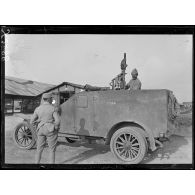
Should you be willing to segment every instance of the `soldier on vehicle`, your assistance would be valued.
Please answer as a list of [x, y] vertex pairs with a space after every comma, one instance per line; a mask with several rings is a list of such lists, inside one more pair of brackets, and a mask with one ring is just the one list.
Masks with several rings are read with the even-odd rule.
[[138, 74], [138, 73], [137, 69], [133, 69], [131, 73], [132, 77], [132, 78], [127, 84], [125, 87], [125, 89], [134, 90], [141, 90], [141, 81], [137, 78]]
[[32, 124], [38, 123], [37, 128], [37, 150], [36, 152], [35, 163], [38, 164], [40, 163], [41, 157], [44, 147], [46, 143], [46, 138], [48, 143], [50, 154], [50, 163], [53, 164], [55, 163], [55, 153], [57, 141], [59, 125], [60, 125], [60, 120], [57, 112], [55, 108], [51, 103], [52, 103], [52, 94], [48, 93], [44, 93], [42, 97], [43, 98], [43, 102], [40, 106], [36, 108], [30, 122]]

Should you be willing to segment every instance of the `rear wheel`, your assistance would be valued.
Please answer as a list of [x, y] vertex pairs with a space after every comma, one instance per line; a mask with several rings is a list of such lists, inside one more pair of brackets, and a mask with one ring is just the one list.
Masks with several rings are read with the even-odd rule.
[[112, 153], [120, 160], [126, 163], [133, 164], [137, 164], [141, 162], [145, 156], [145, 155], [147, 151], [147, 143], [145, 138], [143, 134], [141, 129], [136, 127], [126, 126], [116, 131], [113, 135], [111, 139], [110, 146]]
[[21, 122], [23, 123], [19, 123], [16, 127], [14, 131], [14, 133], [13, 138], [16, 144], [19, 148], [26, 149], [30, 149], [35, 145], [36, 141], [36, 134], [34, 130], [30, 126], [27, 122]]

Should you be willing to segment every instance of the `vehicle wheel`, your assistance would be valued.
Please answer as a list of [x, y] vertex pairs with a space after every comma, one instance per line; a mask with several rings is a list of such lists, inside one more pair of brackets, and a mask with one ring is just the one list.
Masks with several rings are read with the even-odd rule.
[[74, 140], [68, 137], [65, 137], [65, 141], [68, 143], [75, 143], [77, 141], [75, 140]]
[[36, 134], [34, 130], [35, 129], [30, 128], [29, 124], [25, 122], [21, 122], [23, 123], [19, 123], [16, 127], [14, 131], [14, 133], [13, 138], [16, 144], [19, 148], [26, 149], [30, 149], [35, 145], [36, 141]]
[[145, 155], [147, 151], [147, 143], [145, 138], [140, 129], [136, 127], [126, 126], [116, 131], [113, 135], [111, 139], [110, 146], [112, 153], [120, 160], [126, 163], [133, 164], [137, 164], [141, 162], [145, 156]]

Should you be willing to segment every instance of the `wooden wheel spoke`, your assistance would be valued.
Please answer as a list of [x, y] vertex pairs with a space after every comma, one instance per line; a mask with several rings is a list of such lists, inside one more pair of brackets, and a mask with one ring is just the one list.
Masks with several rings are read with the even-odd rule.
[[125, 151], [125, 149], [120, 150], [122, 151], [118, 151], [118, 152], [121, 156]]
[[120, 135], [119, 139], [124, 143], [125, 142], [124, 137], [123, 139]]
[[117, 149], [121, 149], [125, 147], [122, 146], [117, 146]]
[[26, 138], [24, 138], [24, 145], [26, 145]]
[[25, 126], [22, 126], [21, 128], [24, 133], [25, 131]]
[[131, 143], [132, 136], [130, 133], [129, 140]]
[[18, 133], [24, 133], [24, 131], [20, 128], [18, 131]]
[[122, 154], [123, 157], [126, 158], [126, 150], [124, 150], [124, 152]]
[[135, 158], [135, 154], [131, 149], [132, 157], [133, 158]]
[[32, 138], [32, 133], [29, 133], [28, 131], [27, 136], [31, 136]]
[[28, 145], [29, 143], [28, 139], [29, 140], [30, 139], [26, 138], [25, 144]]
[[137, 156], [138, 152], [135, 152], [132, 148], [131, 151], [134, 156]]
[[23, 134], [26, 132], [24, 130], [20, 128], [18, 131], [18, 133]]
[[21, 139], [23, 140], [19, 141], [22, 145], [23, 142], [24, 140], [23, 136]]
[[126, 149], [123, 154], [123, 155], [126, 159], [126, 151], [127, 153]]
[[30, 140], [31, 139], [27, 138], [27, 144], [29, 144]]
[[131, 147], [132, 150], [138, 152], [139, 150], [139, 148], [137, 148]]
[[17, 140], [20, 142], [21, 139], [25, 139], [22, 137], [21, 138]]
[[32, 133], [31, 132], [28, 128], [24, 131], [28, 134]]
[[130, 143], [131, 137], [133, 135], [129, 134], [127, 142], [128, 140]]
[[23, 136], [22, 132], [21, 134], [19, 134], [17, 135], [17, 139], [24, 137]]
[[124, 134], [125, 141], [128, 141], [127, 134]]
[[28, 144], [28, 138], [24, 138], [26, 139], [25, 144]]
[[24, 140], [24, 137], [20, 143], [23, 144]]
[[130, 142], [133, 144], [136, 140], [135, 136], [134, 138], [133, 136]]
[[124, 143], [117, 141], [115, 142], [120, 145], [124, 145]]
[[129, 150], [131, 160], [133, 157], [131, 150]]
[[128, 156], [129, 152], [128, 151], [129, 150], [125, 151], [125, 157], [128, 158], [129, 158], [129, 154]]
[[135, 147], [141, 145], [139, 143], [136, 143], [132, 144], [132, 147]]
[[128, 155], [130, 159], [131, 158], [129, 149], [128, 151]]

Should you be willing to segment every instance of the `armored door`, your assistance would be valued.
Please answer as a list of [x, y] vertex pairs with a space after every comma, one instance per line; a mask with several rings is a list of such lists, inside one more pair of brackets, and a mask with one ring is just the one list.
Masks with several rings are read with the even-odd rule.
[[75, 133], [79, 135], [91, 136], [95, 135], [93, 133], [93, 113], [93, 109], [92, 96], [91, 96], [87, 94], [78, 94], [75, 99], [75, 114], [74, 127]]

